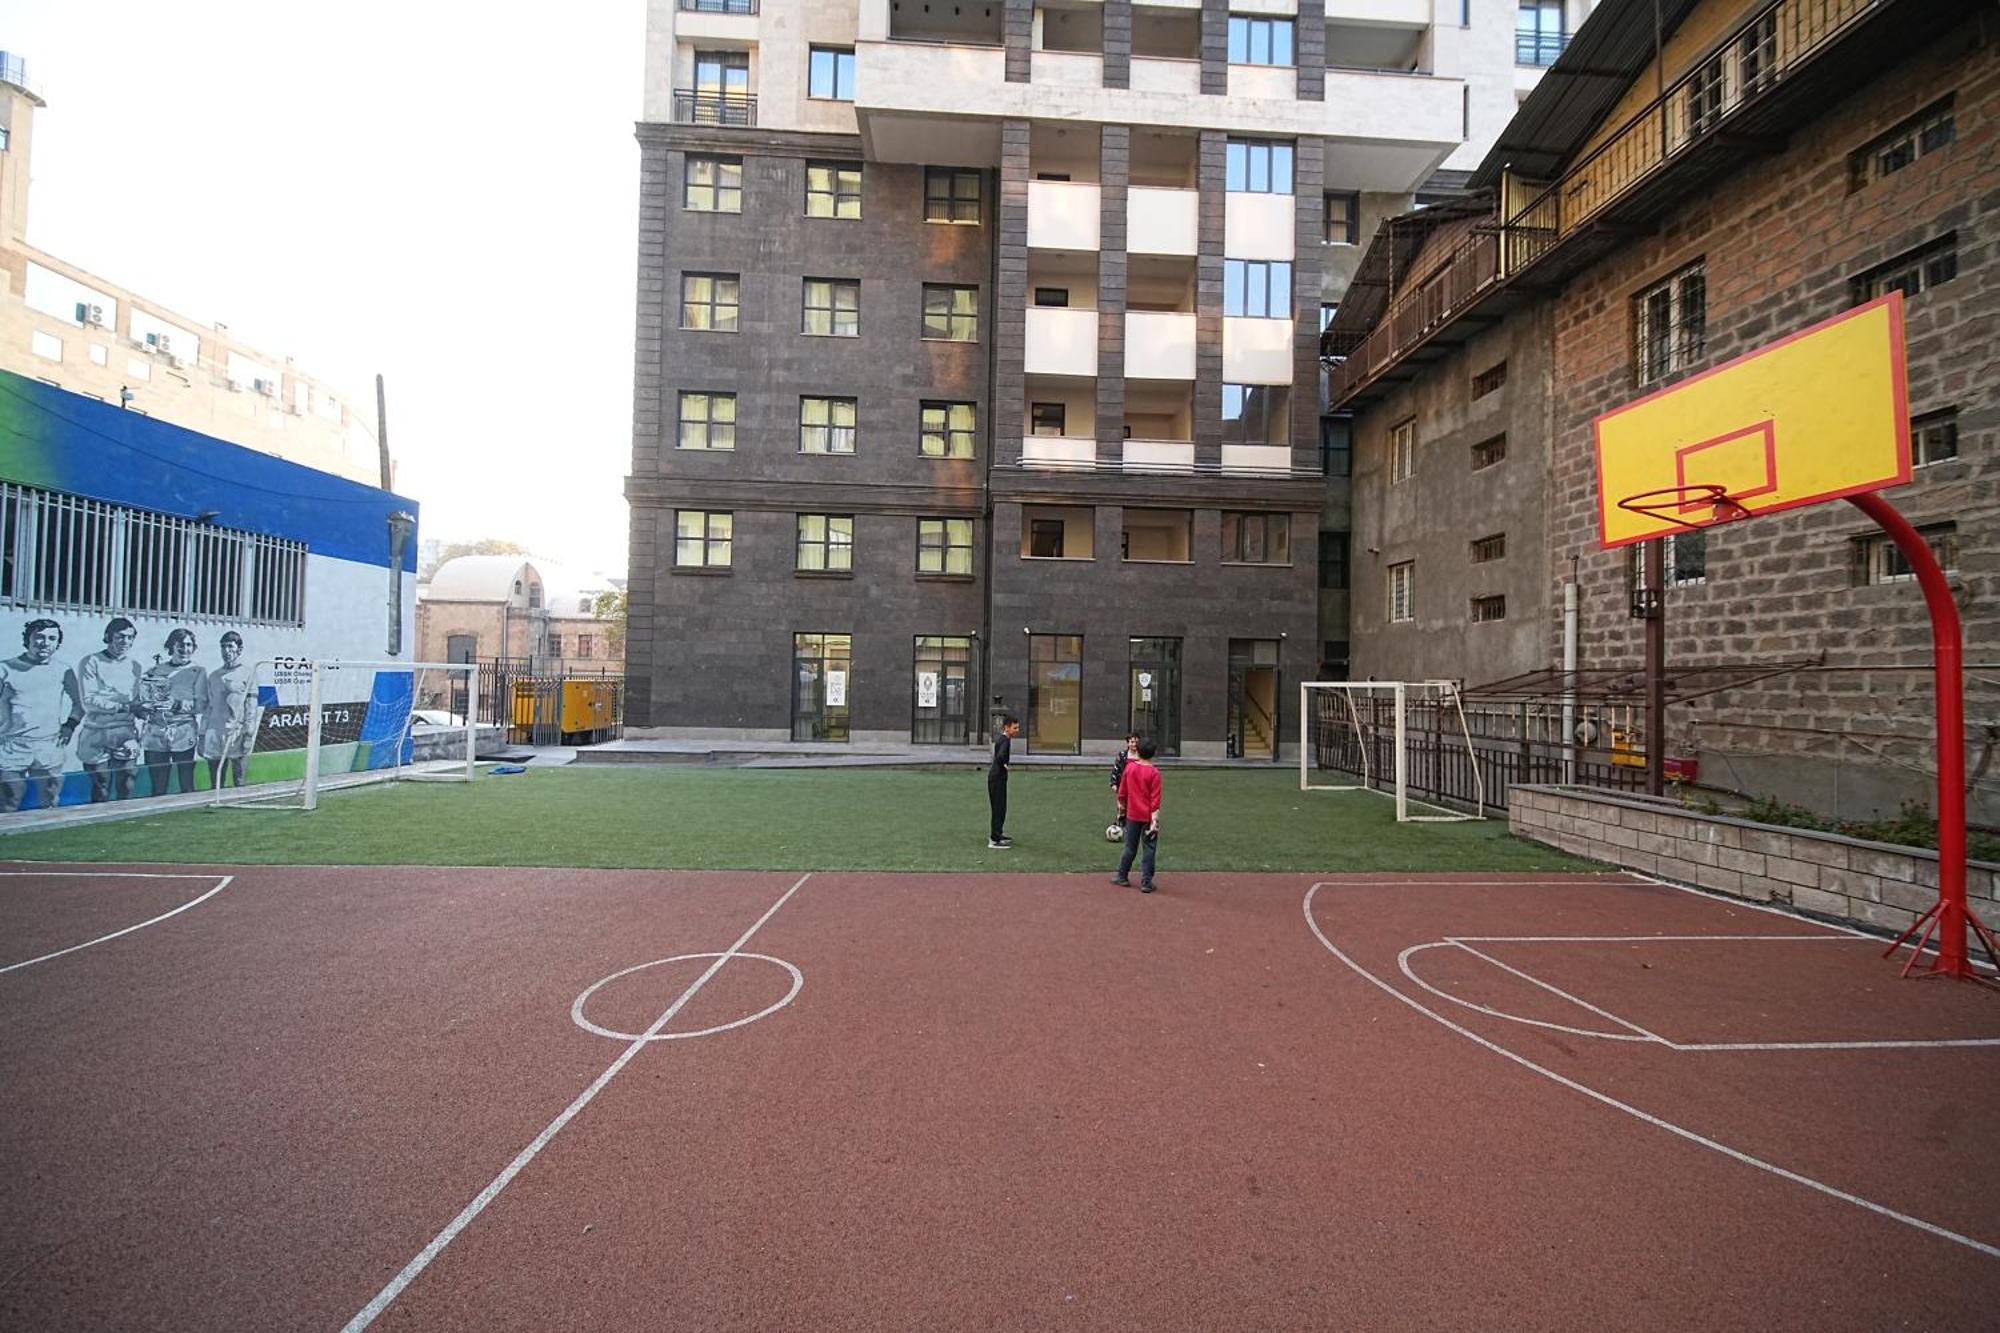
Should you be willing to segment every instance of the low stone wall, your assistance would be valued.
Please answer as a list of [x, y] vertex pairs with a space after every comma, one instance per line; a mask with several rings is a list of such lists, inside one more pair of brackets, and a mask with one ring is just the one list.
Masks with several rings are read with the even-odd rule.
[[[1937, 900], [1938, 862], [1934, 851], [1702, 814], [1668, 800], [1558, 786], [1515, 786], [1508, 791], [1510, 828], [1515, 834], [1577, 854], [1694, 886], [1757, 901], [1779, 903], [1824, 916], [1900, 933]], [[1974, 912], [1990, 926], [2000, 919], [1995, 887], [2000, 865], [1972, 861], [1968, 874], [1968, 898]]]

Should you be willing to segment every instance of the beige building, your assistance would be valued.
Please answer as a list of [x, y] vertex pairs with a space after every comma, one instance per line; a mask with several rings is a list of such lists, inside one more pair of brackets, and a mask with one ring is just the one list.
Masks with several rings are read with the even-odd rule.
[[26, 242], [35, 117], [46, 105], [18, 56], [0, 52], [0, 367], [252, 449], [365, 483], [385, 485], [369, 405], [296, 368], [290, 360], [233, 339], [223, 325], [198, 322]]
[[533, 662], [536, 669], [559, 664], [570, 671], [612, 673], [622, 671], [622, 649], [614, 644], [615, 623], [599, 617], [591, 611], [598, 594], [613, 589], [613, 581], [572, 572], [552, 562], [515, 555], [459, 556], [440, 565], [428, 583], [419, 587], [416, 614], [418, 660], [433, 662], [471, 662], [499, 658]]

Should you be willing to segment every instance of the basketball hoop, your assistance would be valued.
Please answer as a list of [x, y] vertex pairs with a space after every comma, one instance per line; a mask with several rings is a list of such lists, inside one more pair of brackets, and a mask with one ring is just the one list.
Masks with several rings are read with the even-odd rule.
[[[1748, 518], [1751, 513], [1720, 484], [1705, 483], [1662, 488], [1630, 495], [1615, 502], [1619, 508], [1691, 529]], [[1692, 521], [1679, 515], [1697, 513], [1705, 509], [1707, 513], [1706, 521]]]

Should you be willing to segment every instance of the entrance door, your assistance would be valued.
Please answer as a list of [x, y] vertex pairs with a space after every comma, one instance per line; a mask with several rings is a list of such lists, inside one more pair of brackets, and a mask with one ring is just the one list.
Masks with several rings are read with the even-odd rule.
[[1030, 636], [1028, 748], [1031, 753], [1079, 753], [1081, 733], [1081, 635], [1038, 634]]
[[1180, 667], [1182, 640], [1178, 638], [1131, 638], [1130, 643], [1129, 674], [1129, 730], [1152, 740], [1159, 755], [1180, 754]]
[[792, 712], [792, 739], [796, 741], [845, 741], [849, 739], [851, 656], [851, 636], [844, 634], [797, 633], [794, 637], [794, 682]]
[[971, 737], [969, 711], [977, 694], [971, 684], [972, 640], [968, 637], [920, 636], [915, 639], [913, 705], [911, 739], [913, 744], [965, 745]]
[[1279, 640], [1231, 640], [1229, 648], [1229, 675], [1227, 733], [1228, 751], [1232, 757], [1274, 760], [1278, 757]]

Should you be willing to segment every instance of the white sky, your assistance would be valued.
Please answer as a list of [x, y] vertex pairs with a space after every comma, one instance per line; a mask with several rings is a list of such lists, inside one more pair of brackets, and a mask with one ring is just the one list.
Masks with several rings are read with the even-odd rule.
[[48, 106], [36, 115], [29, 242], [202, 322], [223, 321], [234, 334], [329, 381], [373, 416], [373, 374], [384, 374], [398, 490], [421, 502], [423, 538], [507, 538], [580, 570], [625, 569], [638, 169], [635, 139], [643, 69], [644, 0], [572, 0], [568, 5], [502, 0], [0, 0], [0, 48], [22, 57]]

